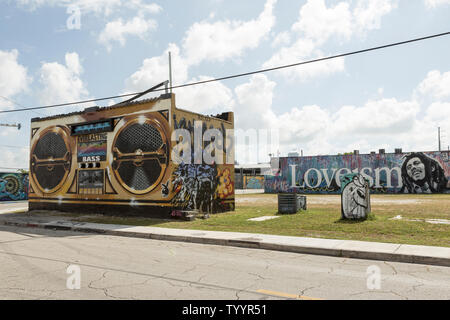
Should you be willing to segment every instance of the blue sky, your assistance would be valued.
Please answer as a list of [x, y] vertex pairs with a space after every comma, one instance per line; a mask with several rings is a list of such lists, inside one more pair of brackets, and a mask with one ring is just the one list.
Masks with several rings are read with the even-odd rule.
[[[120, 94], [144, 90], [168, 78], [168, 50], [173, 53], [174, 85], [283, 65], [419, 37], [450, 31], [450, 0], [247, 0], [146, 1], [142, 0], [3, 0], [0, 5], [0, 110], [16, 109]], [[442, 127], [442, 146], [445, 150], [450, 144], [450, 35], [422, 42], [322, 63], [252, 76], [175, 91], [178, 106], [205, 114], [235, 111], [236, 129], [279, 129], [279, 151], [283, 155], [292, 150], [303, 151], [305, 155], [332, 154], [360, 150], [363, 154], [383, 148], [392, 153], [399, 146], [405, 151], [437, 151], [437, 127]], [[53, 109], [0, 114], [1, 123], [22, 123], [23, 129], [0, 127], [1, 167], [27, 167], [30, 119], [38, 116], [64, 113], [82, 109], [85, 105]], [[237, 153], [239, 162], [254, 161]], [[267, 155], [260, 154], [259, 161], [267, 161]], [[98, 102], [103, 106], [117, 101]], [[24, 146], [19, 149], [6, 146]]]

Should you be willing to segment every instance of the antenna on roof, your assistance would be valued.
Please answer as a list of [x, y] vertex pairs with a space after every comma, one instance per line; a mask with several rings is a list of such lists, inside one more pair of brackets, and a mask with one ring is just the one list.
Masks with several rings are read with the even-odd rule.
[[173, 84], [172, 79], [172, 62], [171, 53], [169, 50], [169, 79], [170, 83], [169, 81], [170, 87], [170, 93], [172, 93], [172, 82]]

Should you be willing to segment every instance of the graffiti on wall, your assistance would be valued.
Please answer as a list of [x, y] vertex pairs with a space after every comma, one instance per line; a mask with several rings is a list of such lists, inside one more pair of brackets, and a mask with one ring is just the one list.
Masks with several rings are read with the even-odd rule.
[[28, 174], [14, 173], [0, 173], [0, 201], [9, 201], [28, 200], [28, 192], [29, 180]]
[[360, 174], [368, 181], [371, 193], [450, 193], [450, 177], [449, 152], [427, 152], [423, 153], [387, 154], [353, 155], [302, 157], [279, 158], [279, 169], [275, 175], [265, 176], [264, 188], [266, 193], [292, 192], [303, 193], [331, 193], [338, 194], [341, 189], [341, 178], [349, 173]]
[[264, 189], [264, 176], [246, 176], [245, 174], [244, 179], [244, 189]]
[[341, 199], [341, 203], [342, 219], [366, 219], [371, 210], [370, 203], [370, 197], [369, 184], [367, 180], [360, 174], [350, 174], [343, 177], [341, 181], [341, 188], [342, 192]]
[[198, 210], [202, 212], [218, 212], [233, 209], [227, 207], [225, 200], [230, 196], [234, 195], [234, 185], [232, 181], [230, 168], [208, 165], [180, 164], [175, 170], [172, 176], [172, 190], [175, 195], [172, 201], [173, 206], [179, 210]]

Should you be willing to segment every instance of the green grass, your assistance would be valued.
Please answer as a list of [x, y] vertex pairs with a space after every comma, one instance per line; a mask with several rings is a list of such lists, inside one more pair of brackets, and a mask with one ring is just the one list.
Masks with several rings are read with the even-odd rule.
[[[237, 195], [236, 211], [217, 215], [212, 215], [210, 219], [189, 222], [172, 220], [161, 220], [146, 218], [132, 218], [97, 216], [76, 218], [75, 220], [87, 222], [186, 229], [241, 232], [293, 236], [383, 242], [450, 247], [450, 225], [406, 221], [389, 220], [397, 215], [401, 215], [407, 219], [450, 219], [450, 195], [429, 195], [425, 196], [417, 195], [372, 195], [372, 213], [366, 221], [341, 221], [340, 200], [338, 196], [308, 196], [308, 210], [294, 215], [277, 215], [276, 195]], [[258, 217], [276, 215], [281, 218], [260, 222], [252, 222], [247, 219]], [[246, 202], [238, 201], [246, 199]]]

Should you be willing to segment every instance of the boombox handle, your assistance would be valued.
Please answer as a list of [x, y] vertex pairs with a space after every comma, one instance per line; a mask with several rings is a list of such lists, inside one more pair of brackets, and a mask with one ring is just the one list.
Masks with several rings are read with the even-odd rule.
[[115, 105], [113, 106], [117, 106], [129, 103], [137, 99], [142, 96], [146, 95], [146, 94], [151, 92], [155, 90], [164, 85], [165, 85], [165, 90], [167, 95], [168, 91], [168, 88], [169, 80], [167, 80], [163, 82], [143, 92], [142, 92], [135, 96], [127, 100], [122, 102]]

